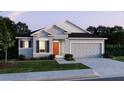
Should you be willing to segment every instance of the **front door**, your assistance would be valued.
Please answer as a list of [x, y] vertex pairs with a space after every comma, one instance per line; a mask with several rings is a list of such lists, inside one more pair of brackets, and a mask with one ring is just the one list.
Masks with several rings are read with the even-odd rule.
[[54, 56], [59, 55], [60, 51], [60, 42], [58, 41], [54, 41], [53, 44], [53, 54], [56, 55]]

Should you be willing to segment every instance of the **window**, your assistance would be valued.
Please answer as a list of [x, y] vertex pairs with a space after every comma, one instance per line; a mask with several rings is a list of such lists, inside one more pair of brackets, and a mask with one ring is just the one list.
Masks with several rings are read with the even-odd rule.
[[29, 48], [29, 41], [24, 41], [24, 48]]
[[49, 52], [49, 41], [37, 40], [36, 43], [36, 49], [37, 53], [42, 52]]
[[20, 48], [31, 48], [31, 40], [24, 40], [22, 41], [21, 39], [20, 44]]
[[40, 52], [45, 52], [45, 41], [40, 41], [39, 44], [39, 48]]

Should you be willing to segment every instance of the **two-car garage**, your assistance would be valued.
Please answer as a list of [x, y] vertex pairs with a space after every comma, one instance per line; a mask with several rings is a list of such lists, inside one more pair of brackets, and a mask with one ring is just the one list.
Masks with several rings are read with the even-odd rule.
[[73, 54], [75, 58], [82, 58], [89, 57], [87, 58], [96, 57], [101, 57], [102, 52], [101, 43], [71, 43], [71, 54]]
[[70, 48], [69, 51], [70, 49], [69, 53], [73, 54], [74, 58], [91, 58], [96, 57], [94, 58], [101, 57], [103, 55], [105, 50], [104, 51], [105, 45], [104, 47], [105, 40], [108, 38], [105, 38], [98, 36], [88, 33], [72, 33], [68, 35], [69, 37], [69, 44]]

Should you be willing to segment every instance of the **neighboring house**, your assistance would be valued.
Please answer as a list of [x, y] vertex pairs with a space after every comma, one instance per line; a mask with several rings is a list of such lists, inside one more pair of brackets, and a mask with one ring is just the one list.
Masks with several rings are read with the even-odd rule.
[[97, 36], [95, 36], [89, 32], [85, 30], [84, 30], [78, 26], [69, 21], [65, 20], [67, 21], [62, 22], [62, 23], [46, 27], [32, 32], [31, 33], [29, 36], [17, 37], [19, 44], [18, 42], [19, 49], [18, 47], [19, 53], [19, 55], [25, 55], [27, 58], [47, 56], [50, 54], [53, 54], [57, 56], [55, 57], [62, 57], [67, 53], [73, 54], [75, 58], [93, 57], [101, 57], [102, 54], [104, 54], [104, 42], [106, 38], [102, 38]]

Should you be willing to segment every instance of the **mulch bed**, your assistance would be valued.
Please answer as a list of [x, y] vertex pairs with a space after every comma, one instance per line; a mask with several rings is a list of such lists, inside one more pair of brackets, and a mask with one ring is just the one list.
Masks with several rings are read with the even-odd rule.
[[0, 69], [9, 68], [17, 67], [16, 66], [16, 64], [8, 63], [0, 63]]

